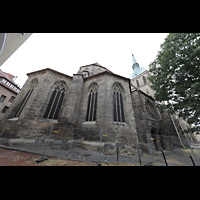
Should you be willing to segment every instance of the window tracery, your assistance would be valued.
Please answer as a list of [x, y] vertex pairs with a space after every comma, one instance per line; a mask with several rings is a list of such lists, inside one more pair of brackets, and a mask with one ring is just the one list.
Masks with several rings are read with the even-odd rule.
[[125, 122], [124, 114], [123, 103], [122, 91], [121, 87], [117, 84], [116, 84], [113, 89], [113, 109], [114, 121], [117, 122]]
[[145, 76], [142, 77], [143, 79], [144, 84], [148, 83], [147, 82]]
[[21, 113], [26, 104], [32, 93], [38, 82], [38, 78], [34, 78], [31, 82], [30, 84], [30, 88], [23, 100], [18, 111], [17, 112], [16, 116], [14, 117], [19, 117], [19, 116]]
[[150, 118], [155, 119], [156, 119], [156, 113], [154, 107], [150, 101], [148, 99], [146, 102], [146, 106], [147, 112]]
[[96, 121], [97, 106], [98, 90], [98, 85], [95, 83], [93, 83], [91, 87], [90, 87], [88, 99], [88, 104], [86, 117], [86, 121]]
[[62, 103], [66, 92], [66, 89], [63, 83], [62, 83], [55, 87], [55, 88], [52, 94], [47, 107], [44, 115], [43, 118], [50, 119], [57, 119]]
[[139, 81], [137, 79], [136, 81], [137, 87], [140, 87]]

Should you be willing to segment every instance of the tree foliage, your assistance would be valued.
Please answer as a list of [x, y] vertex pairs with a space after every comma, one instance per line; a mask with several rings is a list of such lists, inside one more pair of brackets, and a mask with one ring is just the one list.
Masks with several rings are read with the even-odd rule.
[[189, 124], [194, 124], [196, 130], [200, 130], [200, 33], [170, 33], [165, 39], [164, 43], [160, 45], [161, 49], [158, 53], [156, 58], [149, 66], [149, 71], [151, 75], [149, 79], [152, 83], [152, 89], [155, 90], [155, 100], [160, 102], [164, 101], [167, 102], [167, 105], [163, 105], [159, 108], [162, 110], [167, 108], [171, 114], [178, 113], [179, 117], [183, 117]]

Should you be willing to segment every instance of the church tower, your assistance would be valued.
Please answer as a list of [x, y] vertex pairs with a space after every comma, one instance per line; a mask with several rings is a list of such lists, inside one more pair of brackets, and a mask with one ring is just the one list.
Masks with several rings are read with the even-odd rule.
[[150, 74], [144, 67], [140, 67], [135, 58], [133, 54], [132, 55], [132, 59], [133, 63], [132, 68], [133, 68], [133, 72], [130, 77], [131, 81], [131, 83], [135, 88], [139, 89], [143, 92], [149, 95], [150, 96], [154, 97], [155, 92], [151, 88], [150, 86], [151, 82], [146, 78], [151, 75]]
[[147, 70], [143, 67], [140, 68], [140, 67], [135, 58], [133, 54], [132, 55], [132, 59], [133, 63], [132, 67], [133, 69], [133, 73], [131, 75], [130, 79], [132, 79], [145, 71]]

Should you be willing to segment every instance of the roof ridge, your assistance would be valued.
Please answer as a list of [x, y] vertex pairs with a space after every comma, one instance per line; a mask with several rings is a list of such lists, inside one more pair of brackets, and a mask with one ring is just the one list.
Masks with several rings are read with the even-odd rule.
[[94, 64], [85, 65], [80, 67], [79, 69], [83, 67], [86, 67], [91, 65], [95, 65], [103, 68], [107, 70], [105, 71], [113, 72], [111, 71], [107, 68], [103, 66], [98, 63], [92, 63]]
[[55, 70], [50, 68], [45, 68], [43, 69], [31, 72], [26, 74], [27, 76], [34, 73], [40, 72], [46, 70], [50, 70], [54, 72], [58, 73], [62, 75], [67, 76], [71, 78], [74, 78], [70, 76], [61, 72]]
[[104, 74], [102, 73], [107, 73], [118, 76], [125, 79], [129, 79], [130, 81], [130, 78], [127, 78], [123, 76], [116, 74], [108, 70], [109, 71], [104, 71], [90, 76], [83, 78], [85, 79], [89, 79], [87, 78], [93, 77], [97, 75]]
[[7, 75], [9, 74], [14, 77], [15, 77], [15, 76], [9, 73], [8, 74], [5, 72], [3, 72], [0, 68], [0, 76], [5, 78], [9, 81], [17, 86], [19, 86], [12, 80], [14, 79], [12, 79]]

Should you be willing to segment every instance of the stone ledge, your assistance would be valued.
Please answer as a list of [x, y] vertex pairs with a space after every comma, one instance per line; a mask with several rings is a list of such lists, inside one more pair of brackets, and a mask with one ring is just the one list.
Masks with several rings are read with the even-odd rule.
[[17, 117], [13, 117], [13, 118], [8, 119], [8, 121], [17, 121], [19, 119]]
[[31, 144], [35, 145], [35, 143], [36, 139], [29, 139], [19, 138], [17, 139], [12, 139], [7, 143], [9, 143], [9, 147], [10, 146], [17, 144], [23, 144], [21, 143], [26, 144], [30, 144], [31, 146]]
[[125, 122], [113, 122], [114, 125], [117, 125], [128, 126]]
[[52, 123], [59, 123], [58, 120], [53, 119], [49, 119], [41, 118], [43, 119], [38, 119], [39, 122], [43, 122]]
[[97, 122], [95, 121], [86, 121], [83, 123], [82, 124], [86, 125], [90, 125], [97, 124]]

